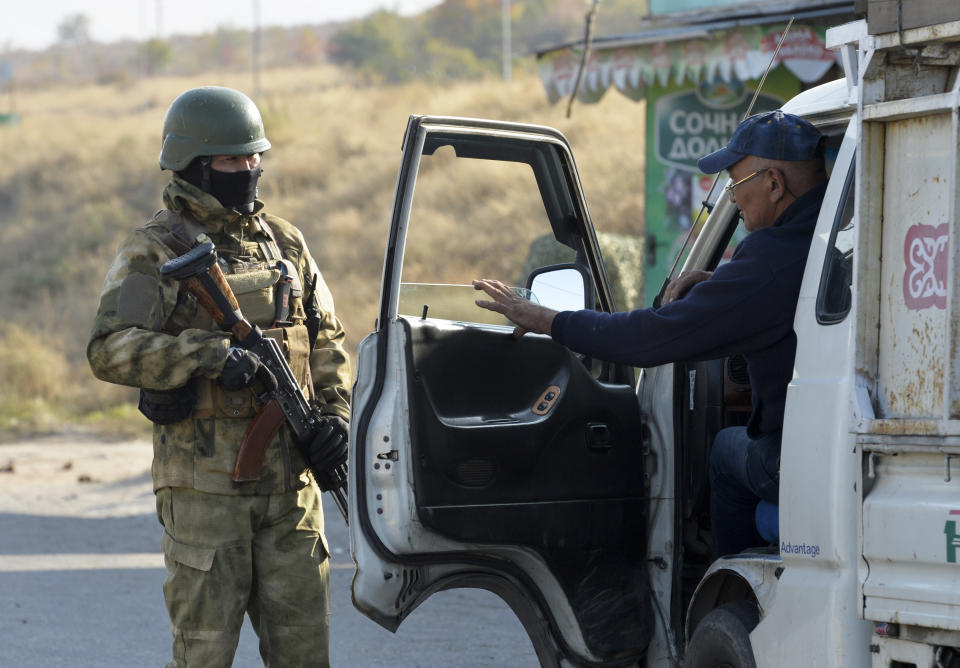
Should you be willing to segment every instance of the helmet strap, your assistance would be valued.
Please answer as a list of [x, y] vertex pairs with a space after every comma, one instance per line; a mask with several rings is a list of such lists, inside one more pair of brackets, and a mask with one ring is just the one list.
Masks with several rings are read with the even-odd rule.
[[209, 193], [211, 188], [211, 179], [210, 175], [211, 167], [211, 158], [208, 156], [195, 157], [185, 168], [175, 173], [183, 179], [192, 185], [204, 191]]
[[201, 170], [200, 189], [207, 193], [211, 193], [211, 158], [208, 156], [204, 156], [199, 159]]

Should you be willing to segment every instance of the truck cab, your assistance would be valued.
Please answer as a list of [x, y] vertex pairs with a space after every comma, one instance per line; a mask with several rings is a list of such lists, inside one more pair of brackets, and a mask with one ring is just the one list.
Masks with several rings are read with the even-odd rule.
[[[558, 309], [617, 309], [569, 142], [552, 128], [473, 119], [415, 116], [408, 122], [388, 239], [377, 328], [360, 345], [351, 426], [350, 524], [355, 607], [391, 630], [436, 590], [482, 587], [499, 595], [519, 617], [543, 666], [931, 667], [960, 663], [959, 485], [950, 468], [960, 449], [960, 369], [954, 226], [959, 206], [960, 21], [873, 36], [862, 21], [828, 30], [828, 43], [842, 54], [846, 78], [803, 92], [782, 107], [813, 122], [826, 137], [829, 181], [807, 262], [794, 323], [798, 346], [784, 417], [779, 504], [757, 510], [768, 545], [714, 560], [710, 543], [707, 466], [713, 436], [725, 426], [744, 424], [751, 404], [742, 359], [730, 358], [635, 369], [578, 355], [542, 335], [514, 336], [511, 324], [475, 306], [471, 280], [478, 264], [488, 277], [506, 277], [531, 298]], [[721, 195], [682, 262], [683, 269], [714, 269], [737, 234], [739, 212]], [[464, 178], [490, 186], [468, 221], [443, 216], [442, 207]], [[522, 202], [524, 220], [503, 220], [497, 203], [505, 198]]]

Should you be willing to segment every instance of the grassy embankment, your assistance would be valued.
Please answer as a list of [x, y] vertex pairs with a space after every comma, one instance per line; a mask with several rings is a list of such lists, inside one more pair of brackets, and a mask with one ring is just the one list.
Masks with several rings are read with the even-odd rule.
[[[17, 108], [23, 119], [20, 125], [0, 127], [0, 253], [0, 309], [4, 315], [0, 330], [0, 438], [78, 428], [119, 435], [146, 433], [147, 422], [136, 412], [134, 391], [99, 382], [89, 373], [84, 352], [103, 277], [121, 239], [161, 206], [159, 193], [169, 177], [156, 166], [163, 115], [170, 101], [185, 88], [213, 83], [249, 90], [248, 76], [209, 76], [201, 78], [154, 78], [127, 88], [100, 86], [49, 89], [17, 95]], [[524, 73], [508, 84], [495, 79], [440, 87], [423, 83], [377, 87], [353, 87], [349, 74], [333, 67], [265, 72], [260, 103], [273, 149], [266, 157], [262, 193], [270, 211], [300, 225], [337, 300], [338, 313], [348, 330], [350, 351], [373, 328], [383, 256], [404, 127], [409, 113], [463, 115], [551, 125], [563, 131], [573, 146], [595, 224], [601, 232], [642, 234], [643, 188], [642, 106], [612, 92], [599, 105], [577, 106], [572, 119], [565, 119], [565, 103], [549, 107], [538, 78]], [[423, 175], [417, 193], [456, 194], [446, 198], [462, 211], [495, 203], [501, 220], [510, 221], [511, 182], [505, 182], [491, 192], [490, 183], [453, 182], [441, 172]], [[485, 247], [475, 244], [478, 259]]]

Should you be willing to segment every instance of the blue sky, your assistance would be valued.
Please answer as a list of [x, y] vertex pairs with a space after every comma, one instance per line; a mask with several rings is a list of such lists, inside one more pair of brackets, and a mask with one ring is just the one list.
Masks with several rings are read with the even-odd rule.
[[67, 16], [82, 13], [89, 17], [91, 37], [96, 41], [109, 42], [124, 39], [145, 39], [156, 36], [209, 32], [221, 24], [238, 28], [249, 28], [253, 26], [254, 6], [258, 3], [261, 26], [311, 24], [362, 17], [381, 7], [410, 15], [437, 4], [440, 0], [21, 0], [12, 2], [4, 2], [0, 11], [0, 51], [19, 48], [42, 49], [56, 41], [58, 24]]

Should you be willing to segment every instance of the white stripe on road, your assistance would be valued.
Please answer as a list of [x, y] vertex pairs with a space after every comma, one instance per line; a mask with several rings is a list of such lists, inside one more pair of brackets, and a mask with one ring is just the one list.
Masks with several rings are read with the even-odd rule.
[[141, 569], [153, 569], [164, 568], [163, 557], [161, 553], [92, 553], [90, 554], [46, 554], [0, 555], [0, 572], [60, 571], [65, 570]]
[[[0, 572], [28, 572], [78, 570], [152, 569], [165, 569], [162, 553], [92, 553], [90, 554], [52, 554], [0, 555]], [[354, 569], [354, 564], [331, 562], [331, 569]]]

